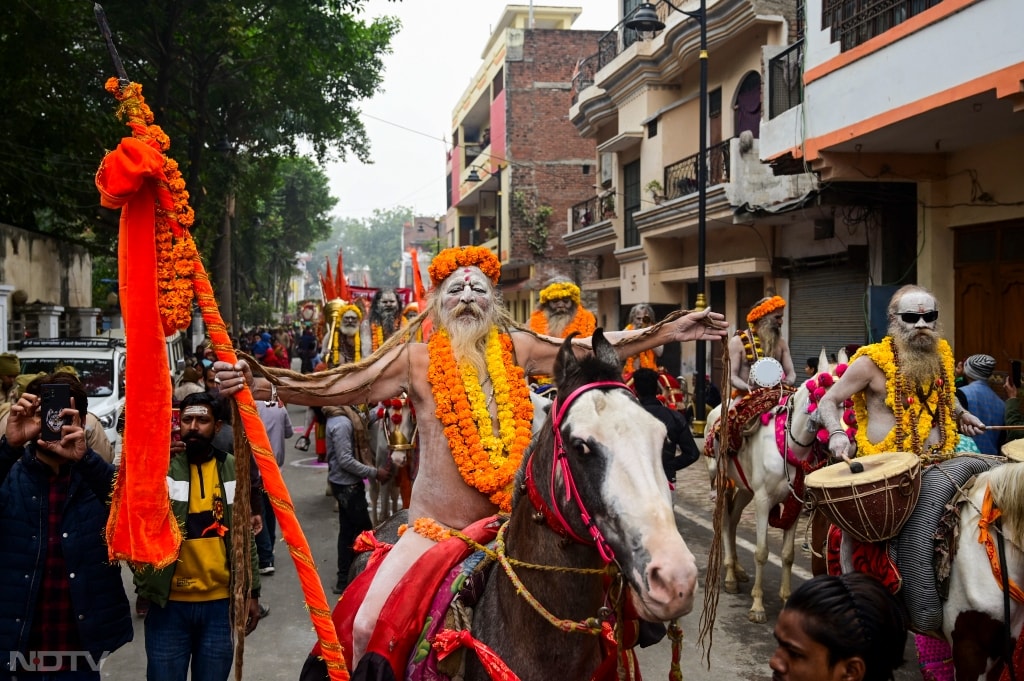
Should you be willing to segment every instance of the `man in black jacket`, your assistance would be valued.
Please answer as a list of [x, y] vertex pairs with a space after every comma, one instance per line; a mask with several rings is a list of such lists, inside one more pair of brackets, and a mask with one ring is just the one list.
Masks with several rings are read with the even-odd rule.
[[44, 665], [47, 672], [78, 670], [78, 679], [100, 679], [99, 664], [104, 657], [133, 638], [130, 612], [118, 565], [109, 563], [103, 534], [108, 515], [108, 504], [115, 469], [87, 446], [82, 425], [88, 407], [86, 394], [78, 381], [71, 385], [72, 409], [63, 409], [60, 415], [71, 422], [61, 427], [60, 440], [41, 441], [40, 400], [36, 386], [59, 382], [51, 375], [31, 385], [12, 408], [4, 436], [0, 441], [0, 581], [6, 585], [0, 592], [0, 650], [5, 651], [6, 679], [36, 678]]
[[[659, 389], [658, 374], [654, 370], [643, 368], [636, 370], [632, 376], [634, 390], [642, 406], [650, 413], [664, 423], [668, 431], [667, 436], [663, 444], [662, 457], [664, 471], [669, 481], [674, 483], [677, 471], [683, 469], [698, 460], [700, 454], [685, 418], [678, 411], [671, 409], [658, 400]], [[681, 455], [676, 456], [677, 446]]]

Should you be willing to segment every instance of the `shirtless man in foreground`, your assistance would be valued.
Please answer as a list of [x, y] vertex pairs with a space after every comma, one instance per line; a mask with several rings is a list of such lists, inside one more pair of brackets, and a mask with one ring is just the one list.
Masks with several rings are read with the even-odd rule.
[[[498, 511], [509, 511], [511, 482], [518, 465], [502, 467], [504, 477], [460, 470], [452, 448], [464, 459], [473, 447], [452, 414], [460, 400], [486, 405], [492, 421], [491, 433], [479, 433], [494, 447], [487, 453], [492, 461], [519, 462], [528, 439], [532, 414], [524, 373], [552, 373], [561, 340], [517, 331], [496, 289], [501, 265], [491, 251], [481, 247], [447, 248], [429, 266], [434, 287], [428, 308], [436, 326], [430, 343], [401, 343], [405, 334], [397, 332], [379, 352], [361, 362], [306, 376], [292, 372], [274, 371], [276, 389], [267, 378], [255, 378], [246, 362], [216, 364], [222, 395], [232, 395], [248, 384], [256, 399], [270, 399], [275, 392], [289, 404], [320, 405], [371, 403], [407, 391], [417, 413], [422, 457], [409, 508], [409, 528], [418, 518], [429, 518], [451, 528], [461, 529]], [[384, 559], [355, 618], [352, 666], [357, 669], [384, 603], [406, 570], [435, 543], [414, 531], [406, 531]], [[723, 315], [706, 310], [683, 315], [646, 332], [612, 332], [605, 335], [623, 357], [654, 346], [672, 342], [722, 339], [728, 330]], [[674, 567], [675, 575], [665, 575], [665, 583], [675, 583], [696, 567], [691, 563]], [[659, 619], [659, 610], [686, 596], [671, 593], [670, 602], [639, 613], [650, 619]], [[573, 340], [581, 354], [590, 350], [590, 338]], [[456, 375], [462, 380], [443, 380]], [[515, 433], [506, 441], [502, 434]]]

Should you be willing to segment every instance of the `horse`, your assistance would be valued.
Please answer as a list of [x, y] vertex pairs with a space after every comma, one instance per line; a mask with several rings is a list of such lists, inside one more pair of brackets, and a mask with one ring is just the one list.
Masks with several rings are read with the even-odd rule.
[[[747, 616], [750, 622], [764, 623], [767, 619], [764, 607], [763, 574], [768, 557], [767, 535], [770, 515], [781, 504], [787, 504], [782, 514], [783, 534], [781, 555], [782, 573], [779, 596], [784, 603], [791, 593], [792, 566], [795, 554], [796, 518], [803, 503], [794, 486], [802, 486], [802, 475], [824, 463], [824, 456], [817, 432], [819, 428], [809, 407], [815, 400], [814, 390], [824, 381], [831, 385], [834, 375], [823, 350], [819, 366], [826, 368], [791, 394], [780, 390], [778, 403], [760, 418], [755, 418], [743, 436], [736, 456], [729, 458], [727, 472], [732, 491], [726, 506], [728, 515], [721, 524], [726, 593], [739, 593], [738, 582], [750, 580], [739, 561], [736, 549], [736, 531], [743, 509], [753, 500], [755, 504], [756, 543], [754, 584], [751, 593], [753, 602]], [[707, 440], [705, 445], [706, 461], [713, 486], [723, 457], [717, 436]], [[723, 405], [718, 405], [707, 415], [707, 433], [713, 433], [718, 425]], [[730, 494], [727, 490], [718, 489], [718, 494]]]
[[[645, 410], [621, 381], [621, 364], [613, 347], [598, 329], [592, 337], [593, 355], [577, 358], [569, 337], [559, 351], [554, 373], [559, 392], [546, 418], [546, 426], [527, 450], [515, 478], [511, 513], [499, 533], [500, 542], [489, 553], [494, 565], [472, 612], [471, 638], [485, 645], [523, 681], [549, 679], [555, 671], [566, 679], [616, 679], [622, 654], [606, 654], [610, 642], [631, 638], [625, 623], [631, 611], [644, 620], [660, 622], [679, 618], [692, 610], [697, 574], [696, 562], [677, 528], [669, 490], [660, 461], [666, 428]], [[476, 681], [491, 678], [475, 655], [467, 652], [463, 660], [465, 681]], [[301, 680], [326, 678], [305, 673], [316, 661], [309, 657]], [[464, 540], [450, 537], [438, 547]]]
[[394, 474], [388, 482], [381, 483], [374, 479], [369, 480], [370, 508], [371, 521], [375, 526], [392, 516], [399, 508], [399, 500], [403, 507], [407, 507], [411, 481], [415, 474], [417, 451], [415, 415], [410, 402], [405, 394], [380, 403], [377, 407], [376, 417], [368, 427], [369, 444], [374, 460], [369, 465], [393, 469]]

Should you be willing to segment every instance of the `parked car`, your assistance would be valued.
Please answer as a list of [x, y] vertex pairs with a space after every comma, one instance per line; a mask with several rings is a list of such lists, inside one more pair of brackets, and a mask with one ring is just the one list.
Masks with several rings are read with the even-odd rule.
[[115, 461], [119, 460], [121, 449], [121, 439], [116, 429], [116, 422], [125, 402], [125, 373], [126, 359], [124, 339], [96, 337], [79, 338], [34, 338], [22, 340], [15, 351], [20, 359], [22, 374], [51, 373], [61, 366], [68, 365], [73, 366], [84, 386], [89, 399], [89, 411], [98, 417], [115, 450]]

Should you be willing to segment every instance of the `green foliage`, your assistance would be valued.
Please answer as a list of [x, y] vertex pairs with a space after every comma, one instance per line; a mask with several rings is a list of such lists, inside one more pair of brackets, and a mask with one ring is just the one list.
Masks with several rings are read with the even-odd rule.
[[515, 217], [527, 225], [530, 231], [527, 236], [527, 244], [535, 255], [542, 256], [547, 247], [549, 232], [548, 222], [554, 210], [550, 205], [540, 204], [536, 192], [515, 191], [512, 195], [511, 207]]
[[[267, 193], [244, 196], [241, 190], [273, 187], [276, 162], [294, 156], [301, 139], [317, 159], [369, 156], [364, 127], [359, 119], [358, 102], [375, 94], [383, 80], [383, 59], [399, 26], [396, 18], [361, 20], [362, 0], [268, 3], [262, 0], [206, 0], [202, 2], [165, 2], [161, 0], [107, 0], [103, 4], [129, 78], [143, 85], [143, 93], [173, 145], [168, 153], [180, 163], [197, 217], [194, 233], [208, 259], [223, 220], [224, 197], [233, 192], [242, 206]], [[93, 176], [104, 153], [130, 132], [114, 117], [116, 103], [103, 89], [104, 81], [115, 72], [95, 22], [92, 3], [61, 0], [35, 0], [0, 4], [0, 83], [7, 105], [0, 133], [0, 220], [24, 228], [80, 238], [98, 250], [114, 251], [117, 216], [99, 208]]]
[[407, 206], [388, 209], [377, 209], [369, 219], [344, 218], [334, 220], [330, 237], [316, 246], [308, 266], [309, 271], [314, 280], [325, 268], [326, 260], [330, 261], [333, 272], [337, 257], [338, 247], [343, 248], [344, 265], [351, 285], [363, 285], [361, 274], [354, 278], [351, 273], [361, 273], [365, 267], [369, 274], [369, 285], [375, 287], [396, 287], [400, 281], [402, 240], [402, 231], [404, 224], [413, 222], [413, 210]]

